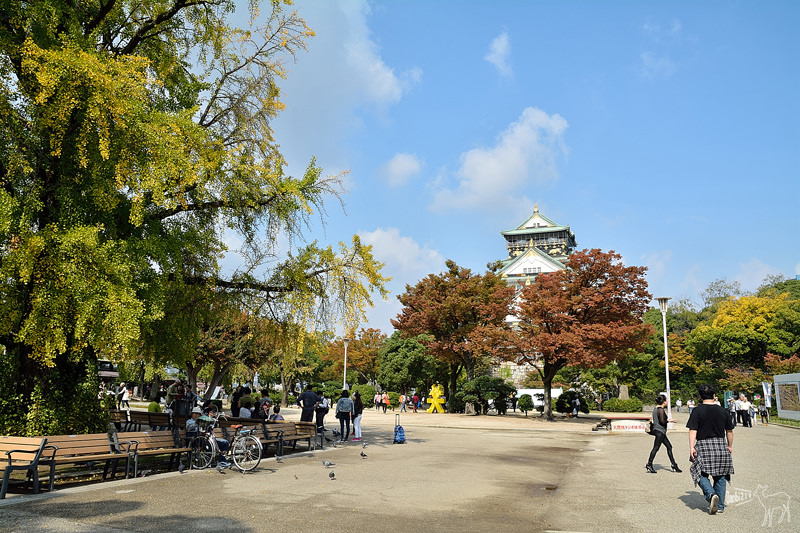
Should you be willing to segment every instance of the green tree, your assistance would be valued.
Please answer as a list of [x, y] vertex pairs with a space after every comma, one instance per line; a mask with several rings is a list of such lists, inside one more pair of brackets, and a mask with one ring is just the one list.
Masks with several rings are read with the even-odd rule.
[[790, 299], [787, 292], [763, 297], [755, 296], [743, 296], [739, 298], [731, 298], [720, 303], [714, 317], [701, 323], [687, 338], [687, 346], [697, 359], [710, 361], [721, 368], [735, 368], [762, 367], [767, 352], [787, 356], [796, 353], [800, 348], [800, 301]]
[[447, 396], [455, 392], [459, 374], [464, 369], [468, 382], [475, 378], [475, 370], [481, 360], [495, 353], [498, 346], [494, 339], [496, 329], [503, 327], [512, 302], [514, 289], [507, 286], [501, 278], [491, 272], [480, 275], [459, 266], [451, 260], [446, 260], [447, 271], [441, 274], [431, 274], [412, 287], [406, 285], [406, 291], [397, 298], [404, 306], [393, 325], [406, 336], [429, 335], [429, 339], [426, 343], [431, 353], [450, 366], [450, 376], [446, 391]]
[[[0, 431], [7, 432], [7, 422], [30, 412], [26, 433], [79, 431], [73, 416], [56, 417], [54, 425], [40, 419], [42, 397], [50, 405], [58, 392], [60, 403], [74, 409], [92, 404], [96, 389], [95, 361], [99, 355], [117, 360], [144, 356], [159, 362], [185, 358], [200, 333], [203, 316], [184, 320], [168, 299], [177, 293], [192, 298], [194, 290], [240, 293], [242, 308], [281, 323], [297, 316], [303, 332], [310, 321], [335, 317], [353, 328], [376, 292], [386, 296], [381, 266], [357, 237], [336, 249], [312, 243], [279, 260], [278, 235], [294, 242], [326, 196], [341, 194], [341, 176], [325, 176], [313, 160], [301, 176], [288, 176], [270, 125], [282, 108], [278, 82], [286, 73], [286, 65], [314, 33], [281, 1], [263, 2], [268, 10], [264, 26], [238, 29], [226, 20], [237, 4], [232, 0], [144, 0], [137, 2], [44, 0], [0, 3], [0, 275], [0, 341], [5, 347], [8, 379], [0, 380], [0, 398], [14, 406], [0, 418]], [[244, 239], [245, 268], [224, 278], [217, 261], [226, 248], [223, 231], [237, 231]], [[175, 343], [159, 334], [164, 331], [176, 332]]]
[[488, 401], [492, 400], [499, 414], [506, 414], [506, 400], [512, 393], [516, 392], [515, 387], [501, 378], [487, 375], [483, 375], [463, 384], [461, 388], [455, 395], [458, 400], [468, 405], [473, 404], [477, 406], [475, 414], [486, 414], [490, 406]]
[[408, 337], [403, 337], [401, 333], [396, 331], [386, 340], [379, 353], [379, 366], [378, 383], [385, 389], [398, 391], [407, 394], [413, 388], [421, 390], [428, 390], [429, 386], [436, 381], [437, 369], [443, 365], [427, 350], [426, 343], [429, 339], [424, 336]]

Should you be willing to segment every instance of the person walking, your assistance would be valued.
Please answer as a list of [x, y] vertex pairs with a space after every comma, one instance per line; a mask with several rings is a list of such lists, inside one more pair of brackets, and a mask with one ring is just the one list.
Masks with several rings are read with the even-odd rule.
[[382, 402], [383, 412], [385, 414], [390, 404], [390, 399], [388, 393], [384, 391], [381, 398]]
[[764, 401], [762, 400], [758, 407], [758, 411], [761, 419], [761, 423], [768, 426], [769, 418], [769, 411]]
[[350, 423], [354, 407], [353, 401], [349, 396], [349, 391], [345, 388], [341, 394], [336, 406], [336, 416], [340, 422], [340, 442], [344, 442], [348, 441], [350, 433]]
[[691, 416], [691, 414], [696, 405], [694, 400], [692, 399], [694, 398], [690, 398], [686, 405], [687, 405], [688, 411]]
[[667, 436], [667, 424], [675, 420], [668, 419], [665, 410], [667, 403], [667, 399], [665, 395], [658, 395], [656, 398], [656, 406], [653, 411], [652, 416], [654, 443], [653, 447], [650, 453], [646, 469], [648, 473], [657, 473], [653, 466], [653, 461], [662, 444], [666, 447], [668, 456], [671, 463], [672, 470], [679, 473], [683, 471], [678, 466], [674, 458], [672, 450], [672, 446]]
[[681, 413], [682, 402], [680, 398], [675, 402], [677, 412], [680, 413]]
[[129, 402], [130, 396], [130, 392], [127, 387], [125, 382], [122, 382], [120, 386], [119, 405], [118, 409], [122, 409], [124, 405], [130, 411], [130, 406]]
[[[688, 420], [690, 457], [692, 463], [690, 471], [695, 486], [699, 485], [709, 506], [708, 510], [709, 514], [723, 513], [725, 505], [725, 496], [727, 483], [734, 472], [732, 458], [733, 436], [733, 423], [723, 408], [714, 405], [715, 390], [711, 385], [699, 385], [698, 390], [702, 403], [694, 409]], [[713, 480], [713, 486], [709, 479], [709, 475]]]
[[359, 392], [355, 391], [353, 395], [353, 411], [352, 415], [353, 425], [353, 432], [354, 436], [353, 441], [362, 441], [361, 423], [363, 411], [363, 403]]
[[733, 398], [728, 398], [728, 415], [730, 418], [734, 427], [736, 426], [737, 413], [736, 408], [735, 402]]
[[374, 402], [376, 411], [380, 411], [381, 401], [381, 396], [380, 392], [376, 392], [376, 393], [374, 397]]
[[417, 410], [419, 407], [419, 397], [417, 393], [416, 392], [412, 398], [412, 402], [413, 412], [417, 414]]
[[752, 427], [752, 422], [751, 413], [752, 405], [744, 394], [740, 395], [742, 415], [743, 427]]
[[736, 399], [734, 403], [735, 404], [736, 416], [738, 423], [744, 425], [744, 417], [742, 407], [742, 401], [743, 395], [740, 394]]
[[407, 399], [406, 395], [402, 394], [399, 398], [400, 408], [400, 412], [406, 412], [406, 403]]

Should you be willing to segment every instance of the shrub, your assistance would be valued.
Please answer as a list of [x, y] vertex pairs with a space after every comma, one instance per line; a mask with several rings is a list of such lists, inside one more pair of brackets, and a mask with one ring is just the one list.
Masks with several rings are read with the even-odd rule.
[[148, 406], [148, 412], [155, 413], [159, 413], [161, 412], [161, 408], [158, 402], [152, 401]]
[[365, 408], [374, 407], [374, 398], [376, 390], [372, 385], [366, 384], [360, 384], [352, 386], [352, 392], [354, 393], [357, 391], [360, 395]]
[[522, 394], [518, 400], [517, 406], [520, 410], [524, 412], [527, 417], [527, 411], [533, 410], [534, 406], [532, 397], [528, 394]]
[[572, 390], [566, 390], [556, 400], [556, 405], [555, 410], [560, 413], [565, 413], [572, 412], [573, 408], [572, 403], [573, 399], [577, 397], [580, 402], [580, 412], [589, 414], [589, 409], [586, 400], [578, 391]]
[[610, 398], [603, 403], [603, 410], [611, 412], [624, 412], [633, 413], [642, 412], [643, 406], [642, 401], [636, 398], [631, 398], [627, 400], [623, 400], [618, 398]]

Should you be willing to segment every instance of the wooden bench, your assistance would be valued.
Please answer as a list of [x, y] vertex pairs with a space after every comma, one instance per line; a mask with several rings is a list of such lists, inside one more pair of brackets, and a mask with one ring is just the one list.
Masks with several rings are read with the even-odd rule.
[[38, 472], [39, 464], [45, 454], [53, 450], [47, 447], [47, 438], [39, 437], [26, 437], [0, 436], [0, 456], [4, 456], [5, 461], [3, 482], [0, 491], [0, 499], [5, 499], [12, 471], [21, 470], [27, 471], [25, 483], [32, 481], [34, 493], [39, 493], [40, 487]]
[[169, 455], [169, 468], [179, 464], [181, 455], [185, 453], [190, 463], [192, 450], [191, 446], [185, 446], [179, 432], [175, 434], [171, 431], [144, 431], [142, 432], [125, 432], [113, 434], [110, 438], [111, 444], [130, 456], [133, 462], [133, 477], [138, 476], [139, 461], [140, 457], [145, 457], [163, 455]]
[[[229, 430], [230, 426], [240, 425], [246, 428], [252, 428], [257, 430], [253, 435], [258, 437], [262, 445], [262, 450], [266, 451], [270, 445], [275, 445], [277, 455], [280, 451], [280, 441], [277, 434], [268, 434], [263, 427], [265, 420], [257, 418], [227, 417], [219, 419], [217, 428], [215, 430], [215, 437], [231, 441], [233, 436]], [[259, 435], [258, 428], [262, 428]]]
[[298, 441], [305, 440], [308, 442], [308, 450], [314, 449], [316, 441], [316, 427], [313, 422], [273, 421], [263, 422], [262, 429], [265, 439], [279, 439], [278, 448], [278, 454], [283, 456], [285, 444], [290, 443], [295, 450]]
[[107, 433], [97, 433], [95, 434], [47, 436], [48, 447], [54, 447], [54, 453], [48, 459], [40, 461], [41, 466], [50, 466], [49, 491], [53, 490], [56, 466], [65, 465], [77, 465], [86, 464], [90, 465], [95, 462], [104, 462], [103, 480], [108, 477], [109, 466], [112, 467], [112, 480], [116, 476], [117, 466], [120, 459], [126, 462], [126, 477], [128, 477], [130, 462], [129, 455], [111, 444]]

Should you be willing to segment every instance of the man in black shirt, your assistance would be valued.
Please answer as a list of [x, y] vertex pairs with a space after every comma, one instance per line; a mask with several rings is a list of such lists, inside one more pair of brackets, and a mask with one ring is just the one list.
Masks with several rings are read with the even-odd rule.
[[304, 392], [298, 397], [297, 402], [302, 408], [301, 417], [301, 421], [312, 422], [316, 406], [319, 401], [319, 396], [312, 390], [310, 386], [307, 386]]
[[[725, 409], [714, 403], [715, 389], [709, 385], [702, 385], [697, 388], [703, 403], [693, 410], [688, 420], [690, 457], [692, 464], [690, 471], [695, 484], [700, 486], [709, 505], [708, 514], [723, 513], [727, 481], [734, 472], [732, 461], [733, 424]], [[712, 476], [713, 486], [707, 477]]]

